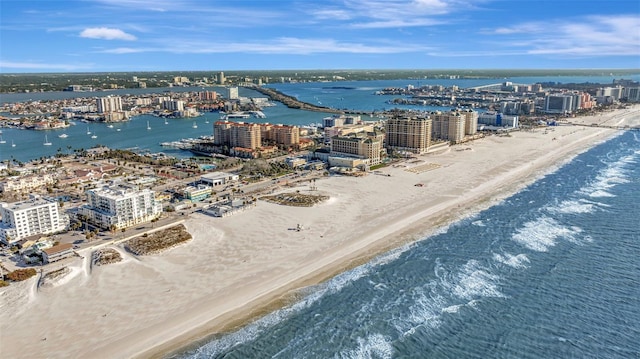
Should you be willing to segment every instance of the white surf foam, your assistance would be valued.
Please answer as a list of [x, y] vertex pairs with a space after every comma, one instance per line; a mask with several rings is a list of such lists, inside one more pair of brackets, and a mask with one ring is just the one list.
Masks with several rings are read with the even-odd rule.
[[473, 225], [481, 227], [485, 227], [486, 226], [482, 220], [475, 220], [477, 221], [473, 221], [472, 224]]
[[634, 154], [625, 156], [610, 164], [599, 172], [594, 181], [579, 191], [581, 193], [593, 198], [604, 197], [614, 197], [616, 196], [607, 191], [620, 184], [630, 183], [629, 174], [627, 168], [630, 165], [637, 163], [637, 158], [638, 153], [634, 152]]
[[575, 235], [583, 231], [578, 227], [570, 227], [563, 226], [555, 220], [546, 216], [543, 216], [533, 221], [528, 222], [512, 236], [512, 239], [529, 249], [540, 252], [545, 252], [551, 247], [556, 246], [556, 239], [563, 238], [570, 240], [575, 240]]
[[395, 328], [404, 336], [413, 334], [417, 328], [438, 328], [442, 323], [442, 314], [456, 314], [465, 306], [474, 306], [479, 299], [491, 297], [505, 297], [499, 289], [500, 276], [491, 273], [489, 269], [484, 267], [476, 260], [470, 260], [453, 272], [448, 270], [438, 262], [436, 263], [435, 274], [437, 278], [422, 286], [414, 289], [409, 293], [400, 297], [397, 303], [411, 303], [408, 315], [397, 318], [394, 322]]
[[546, 208], [548, 212], [552, 213], [573, 214], [579, 214], [592, 213], [596, 210], [594, 204], [577, 200], [568, 200], [562, 202], [555, 206], [551, 206]]
[[361, 359], [377, 358], [384, 359], [393, 357], [394, 351], [391, 340], [381, 334], [376, 333], [370, 335], [365, 338], [357, 338], [358, 346], [356, 348], [339, 353], [338, 358]]
[[477, 260], [471, 260], [465, 264], [458, 275], [457, 281], [453, 288], [453, 294], [462, 299], [471, 300], [480, 297], [505, 297], [498, 288], [499, 276], [490, 272], [487, 268], [482, 267]]
[[524, 254], [513, 255], [508, 253], [501, 254], [493, 253], [493, 259], [498, 262], [504, 264], [508, 266], [517, 269], [521, 269], [529, 267], [526, 265], [530, 262], [528, 257]]

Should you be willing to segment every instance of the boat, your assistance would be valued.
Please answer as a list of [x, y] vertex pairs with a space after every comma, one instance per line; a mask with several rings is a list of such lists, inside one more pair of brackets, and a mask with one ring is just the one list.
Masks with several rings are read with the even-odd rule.
[[91, 133], [90, 129], [89, 128], [88, 126], [87, 129], [87, 135], [90, 135]]
[[6, 140], [3, 139], [1, 135], [0, 138], [0, 144], [2, 144], [6, 143]]
[[43, 144], [43, 145], [47, 146], [51, 146], [52, 144], [52, 143], [48, 141], [47, 135], [45, 135], [45, 140]]
[[94, 134], [90, 137], [93, 139], [97, 138], [97, 136], [98, 135]]
[[194, 120], [193, 126], [191, 127], [195, 128], [198, 128], [197, 124]]
[[164, 122], [165, 125], [169, 124], [168, 123], [167, 119], [165, 119]]
[[221, 116], [221, 120], [244, 119], [247, 119], [251, 117], [252, 116], [248, 113], [242, 112], [232, 112], [234, 113], [226, 114], [225, 114]]
[[119, 132], [122, 130], [119, 128], [117, 129], [115, 130]]
[[65, 133], [61, 134], [57, 137], [62, 138], [66, 138], [69, 136]]
[[11, 146], [14, 147], [16, 146], [14, 142], [13, 143], [13, 139], [12, 142]]
[[114, 128], [115, 127], [111, 124], [106, 127], [110, 128]]
[[151, 128], [148, 120], [147, 122], [147, 130], [151, 130]]

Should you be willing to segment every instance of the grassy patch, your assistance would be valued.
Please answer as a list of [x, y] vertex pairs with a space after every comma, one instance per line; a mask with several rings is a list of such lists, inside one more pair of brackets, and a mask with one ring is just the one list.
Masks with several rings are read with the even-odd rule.
[[120, 252], [112, 248], [105, 248], [107, 249], [102, 249], [94, 251], [92, 257], [92, 264], [98, 266], [103, 265], [120, 262], [122, 259]]
[[152, 233], [145, 237], [136, 237], [126, 242], [125, 249], [134, 254], [139, 255], [148, 255], [158, 253], [193, 239], [191, 235], [183, 225], [176, 226]]
[[303, 207], [310, 207], [318, 203], [320, 203], [329, 199], [329, 196], [319, 195], [312, 195], [297, 193], [283, 193], [281, 194], [266, 196], [261, 197], [260, 199], [273, 203], [283, 205]]
[[7, 274], [6, 278], [12, 281], [23, 281], [32, 277], [36, 275], [37, 274], [36, 270], [32, 268], [27, 268], [29, 269], [18, 269], [14, 271]]

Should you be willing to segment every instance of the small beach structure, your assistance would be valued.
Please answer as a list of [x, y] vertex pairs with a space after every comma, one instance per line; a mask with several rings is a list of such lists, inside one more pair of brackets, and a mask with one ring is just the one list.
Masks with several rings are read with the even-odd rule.
[[42, 254], [44, 263], [49, 263], [64, 259], [73, 255], [73, 245], [69, 243], [64, 243], [48, 248], [42, 250]]

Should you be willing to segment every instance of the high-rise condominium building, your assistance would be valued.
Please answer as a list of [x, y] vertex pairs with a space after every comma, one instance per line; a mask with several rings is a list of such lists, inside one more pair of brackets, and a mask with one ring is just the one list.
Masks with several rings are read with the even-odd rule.
[[431, 145], [432, 120], [427, 117], [396, 117], [387, 120], [386, 125], [386, 144], [389, 148], [400, 151], [406, 151], [418, 154], [426, 153]]
[[470, 109], [463, 109], [458, 111], [463, 115], [465, 121], [464, 125], [465, 131], [465, 135], [474, 135], [477, 133], [478, 121], [478, 112], [474, 111]]
[[261, 129], [259, 124], [238, 122], [220, 121], [214, 123], [214, 144], [219, 146], [238, 147], [250, 149], [256, 149], [261, 147]]
[[228, 94], [227, 95], [227, 99], [234, 100], [235, 100], [239, 98], [238, 87], [229, 87], [227, 90]]
[[122, 102], [120, 97], [114, 96], [108, 96], [106, 97], [101, 97], [96, 100], [97, 112], [102, 113], [122, 111]]
[[300, 132], [299, 127], [295, 126], [287, 125], [260, 124], [261, 130], [261, 141], [266, 142], [268, 141], [280, 146], [288, 147], [295, 146], [299, 145], [300, 141]]
[[465, 116], [456, 111], [451, 111], [447, 112], [435, 112], [430, 115], [433, 121], [432, 133], [432, 137], [435, 138], [448, 141], [452, 143], [459, 143], [464, 139], [465, 133]]

